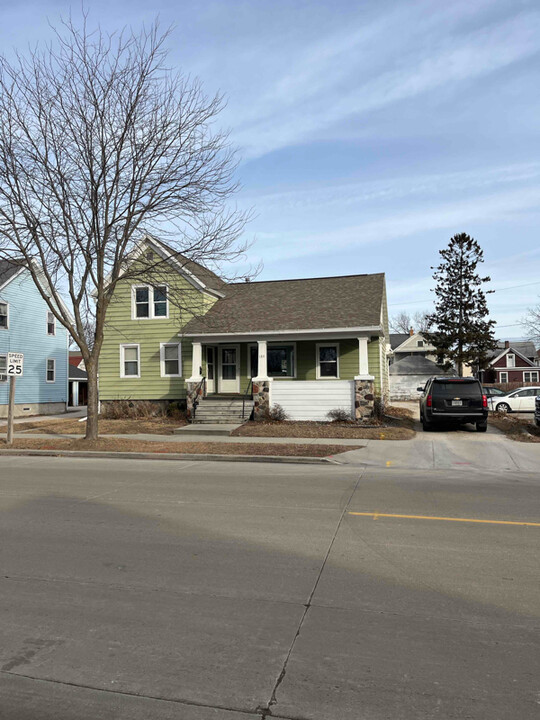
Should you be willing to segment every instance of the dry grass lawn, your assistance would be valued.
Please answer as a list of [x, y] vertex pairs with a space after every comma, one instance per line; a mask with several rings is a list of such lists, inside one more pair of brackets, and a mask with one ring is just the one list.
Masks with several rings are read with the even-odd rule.
[[[186, 425], [185, 421], [165, 417], [132, 419], [99, 419], [99, 433], [107, 435], [112, 434], [146, 434], [169, 435], [173, 434], [174, 429]], [[74, 418], [46, 420], [38, 420], [15, 424], [14, 428], [15, 432], [27, 432], [31, 434], [45, 433], [59, 435], [84, 435], [86, 430], [86, 422], [80, 422]]]
[[540, 427], [536, 426], [533, 420], [529, 421], [520, 418], [516, 418], [511, 415], [495, 413], [496, 414], [490, 415], [489, 422], [500, 430], [511, 439], [519, 442], [540, 443]]
[[367, 428], [351, 424], [316, 422], [287, 421], [274, 423], [248, 422], [232, 432], [232, 436], [265, 437], [317, 438], [354, 439], [397, 440], [408, 440], [415, 436], [415, 432], [411, 428], [395, 426], [384, 426]]
[[[295, 444], [245, 443], [241, 444], [208, 442], [177, 442], [141, 441], [116, 438], [101, 438], [96, 441], [87, 441], [83, 439], [52, 438], [52, 439], [27, 438], [23, 439], [14, 439], [12, 449], [57, 450], [124, 452], [147, 452], [151, 453], [240, 455], [326, 457], [355, 449], [350, 446], [336, 445], [316, 445]], [[7, 447], [3, 438], [0, 442], [0, 452]]]

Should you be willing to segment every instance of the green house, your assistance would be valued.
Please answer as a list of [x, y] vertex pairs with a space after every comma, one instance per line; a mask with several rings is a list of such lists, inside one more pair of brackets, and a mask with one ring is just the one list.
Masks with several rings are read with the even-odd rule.
[[106, 403], [122, 400], [164, 402], [186, 400], [189, 413], [199, 421], [240, 419], [253, 411], [259, 416], [269, 407], [279, 403], [291, 419], [324, 420], [329, 410], [341, 408], [359, 419], [370, 414], [375, 394], [388, 395], [388, 365], [389, 337], [384, 273], [259, 282], [227, 283], [202, 265], [189, 261], [155, 238], [146, 237], [140, 252], [156, 254], [161, 266], [159, 277], [120, 280], [108, 313], [106, 331], [100, 362], [100, 400]]

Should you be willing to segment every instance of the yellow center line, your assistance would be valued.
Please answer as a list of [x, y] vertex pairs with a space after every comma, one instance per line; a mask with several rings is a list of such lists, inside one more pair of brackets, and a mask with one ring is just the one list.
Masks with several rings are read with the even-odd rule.
[[374, 519], [383, 518], [393, 518], [412, 519], [431, 520], [474, 523], [508, 525], [540, 527], [540, 522], [525, 522], [498, 520], [490, 520], [471, 518], [441, 517], [437, 516], [410, 515], [400, 514], [389, 514], [377, 512], [348, 512], [349, 515], [358, 516], [366, 516]]

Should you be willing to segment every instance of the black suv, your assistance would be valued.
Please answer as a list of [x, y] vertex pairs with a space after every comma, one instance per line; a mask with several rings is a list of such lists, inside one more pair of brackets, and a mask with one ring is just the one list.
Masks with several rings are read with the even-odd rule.
[[471, 377], [433, 377], [428, 380], [425, 387], [417, 390], [423, 393], [420, 399], [420, 417], [424, 431], [429, 430], [434, 424], [445, 420], [466, 423], [475, 423], [477, 431], [484, 433], [487, 429], [488, 408], [487, 397], [479, 380]]
[[540, 426], [540, 396], [537, 396], [535, 400], [535, 410], [534, 414], [535, 422], [537, 426]]

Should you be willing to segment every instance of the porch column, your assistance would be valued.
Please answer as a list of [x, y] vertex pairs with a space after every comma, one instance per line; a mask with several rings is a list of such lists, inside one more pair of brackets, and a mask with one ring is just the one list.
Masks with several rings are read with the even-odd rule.
[[359, 347], [359, 371], [357, 376], [355, 376], [355, 380], [374, 380], [374, 376], [369, 373], [368, 354], [368, 337], [358, 337]]
[[258, 350], [258, 357], [257, 376], [253, 380], [254, 382], [265, 381], [269, 380], [267, 372], [267, 340], [257, 340]]
[[72, 406], [74, 407], [78, 407], [79, 405], [79, 382], [77, 381], [72, 381]]
[[192, 370], [191, 377], [187, 379], [187, 382], [199, 382], [202, 378], [202, 342], [192, 342]]

